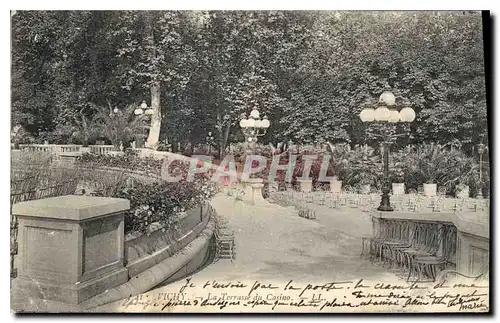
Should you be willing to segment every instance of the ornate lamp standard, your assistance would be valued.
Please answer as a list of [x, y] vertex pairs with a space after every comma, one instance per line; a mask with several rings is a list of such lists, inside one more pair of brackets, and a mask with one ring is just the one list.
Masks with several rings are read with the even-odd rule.
[[482, 172], [483, 166], [483, 155], [486, 149], [487, 151], [488, 147], [481, 143], [478, 145], [479, 161], [479, 189], [477, 194], [477, 198], [480, 199], [484, 198], [483, 197], [482, 191], [483, 189]]
[[214, 142], [214, 138], [212, 134], [212, 132], [208, 132], [208, 136], [207, 134], [206, 139], [207, 148], [209, 156], [211, 156], [211, 154], [212, 146]]
[[386, 88], [379, 98], [376, 109], [370, 108], [363, 109], [359, 115], [362, 122], [368, 123], [375, 122], [379, 122], [384, 125], [385, 131], [384, 135], [376, 135], [383, 139], [383, 164], [384, 178], [382, 190], [382, 196], [381, 203], [377, 210], [382, 211], [392, 211], [394, 210], [390, 203], [390, 198], [389, 194], [390, 190], [389, 169], [389, 150], [391, 139], [401, 135], [395, 135], [389, 125], [394, 125], [398, 123], [411, 122], [416, 118], [415, 112], [412, 108], [404, 105], [399, 112], [396, 103], [396, 99], [390, 88]]
[[[264, 135], [271, 124], [265, 115], [261, 120], [260, 115], [258, 110], [255, 107], [251, 112], [248, 118], [243, 114], [239, 124], [245, 136], [245, 140], [254, 154], [255, 151], [255, 145], [259, 137]], [[262, 178], [247, 178], [242, 181], [244, 193], [242, 199], [243, 201], [252, 205], [270, 205], [263, 197], [262, 190], [264, 186]]]
[[[152, 115], [153, 113], [153, 109], [149, 107], [148, 106], [146, 102], [147, 101], [142, 101], [141, 105], [134, 110], [134, 114], [139, 117], [146, 116], [148, 117]], [[146, 131], [144, 140], [144, 144], [146, 141], [147, 133], [147, 129]]]
[[248, 118], [243, 114], [239, 124], [245, 136], [245, 142], [247, 142], [253, 150], [258, 139], [258, 137], [265, 135], [270, 125], [270, 122], [265, 115], [261, 120], [260, 118], [260, 114], [256, 107], [251, 112]]

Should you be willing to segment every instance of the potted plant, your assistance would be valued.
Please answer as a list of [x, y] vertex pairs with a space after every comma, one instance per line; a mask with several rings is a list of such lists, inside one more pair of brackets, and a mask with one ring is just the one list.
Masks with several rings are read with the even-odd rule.
[[455, 157], [453, 161], [455, 166], [453, 167], [454, 173], [454, 177], [449, 181], [450, 185], [455, 185], [455, 196], [458, 198], [468, 198], [470, 195], [470, 185], [474, 185], [479, 182], [479, 166], [474, 160], [474, 159], [466, 156], [460, 152]]
[[362, 149], [352, 150], [349, 155], [349, 163], [348, 172], [346, 178], [347, 185], [358, 187], [361, 194], [369, 194], [371, 185], [376, 183], [378, 175], [380, 172], [380, 157], [374, 154], [374, 149], [368, 148]]
[[392, 184], [392, 195], [404, 195], [405, 193], [405, 181], [404, 175], [403, 166], [401, 162], [396, 162], [392, 168], [390, 170], [390, 180]]
[[333, 175], [332, 178], [329, 182], [330, 192], [333, 193], [337, 194], [341, 192], [342, 188], [342, 183], [343, 181], [339, 179], [339, 174], [344, 174], [344, 170], [346, 165], [347, 165], [347, 161], [348, 160], [344, 159], [337, 162], [336, 163], [334, 159], [333, 171]]
[[372, 178], [371, 174], [363, 173], [365, 174], [361, 174], [360, 179], [360, 194], [370, 194], [371, 188]]
[[429, 197], [437, 195], [437, 184], [440, 183], [445, 184], [451, 170], [449, 164], [450, 154], [446, 151], [442, 145], [430, 143], [432, 144], [424, 144], [417, 149], [417, 153], [413, 156], [413, 160], [409, 161], [411, 169], [418, 174], [423, 185], [423, 191], [424, 195]]
[[333, 193], [340, 193], [342, 188], [342, 180], [340, 180], [339, 181], [338, 176], [333, 176], [332, 180], [330, 180], [330, 192]]

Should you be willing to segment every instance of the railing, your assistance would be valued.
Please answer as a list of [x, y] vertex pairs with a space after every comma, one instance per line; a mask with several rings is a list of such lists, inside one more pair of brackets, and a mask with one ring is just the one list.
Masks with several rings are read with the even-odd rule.
[[114, 151], [116, 150], [114, 146], [112, 145], [90, 145], [89, 147], [91, 152], [95, 154], [106, 154], [112, 151]]
[[[83, 145], [60, 145], [50, 144], [44, 145], [46, 144], [20, 144], [19, 149], [23, 150], [27, 150], [37, 152], [49, 152], [57, 155], [61, 153], [76, 152], [81, 152]], [[91, 152], [95, 154], [106, 154], [110, 152], [117, 150], [113, 145], [90, 145], [89, 147]]]
[[41, 152], [51, 152], [55, 153], [66, 152], [79, 152], [82, 146], [80, 145], [55, 145], [33, 144], [20, 144], [19, 147], [22, 150], [27, 150]]

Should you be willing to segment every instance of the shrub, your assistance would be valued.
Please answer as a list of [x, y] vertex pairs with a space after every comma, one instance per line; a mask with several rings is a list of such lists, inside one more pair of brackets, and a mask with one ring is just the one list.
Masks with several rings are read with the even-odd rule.
[[352, 187], [356, 188], [362, 185], [371, 185], [380, 188], [381, 184], [381, 176], [382, 174], [381, 169], [380, 156], [376, 154], [373, 148], [368, 147], [364, 148], [360, 148], [349, 151], [347, 158], [348, 162], [346, 167], [345, 176], [345, 184]]
[[202, 181], [199, 180], [191, 182], [182, 181], [174, 183], [166, 182], [157, 182], [153, 184], [137, 181], [132, 185], [119, 190], [115, 197], [130, 199], [130, 209], [125, 215], [125, 232], [135, 231], [143, 233], [148, 233], [148, 226], [153, 223], [158, 223], [165, 228], [171, 228], [176, 224], [177, 216], [179, 213], [203, 204], [209, 200], [215, 193], [215, 187], [208, 181]]
[[[178, 160], [172, 162], [169, 170], [175, 174], [182, 174], [182, 180], [175, 182], [167, 182], [160, 179], [163, 160], [151, 158], [138, 158], [135, 153], [131, 152], [121, 156], [84, 154], [79, 160], [79, 164], [90, 169], [97, 169], [103, 166], [108, 167], [121, 168], [121, 171], [109, 171], [107, 176], [98, 175], [101, 185], [107, 189], [98, 191], [96, 195], [130, 199], [130, 210], [125, 213], [125, 232], [135, 231], [148, 234], [148, 228], [151, 223], [158, 223], [166, 228], [171, 228], [175, 225], [178, 213], [203, 204], [212, 198], [217, 191], [216, 185], [206, 176], [199, 174], [191, 181], [187, 181], [187, 176], [189, 169], [189, 163]], [[140, 172], [152, 177], [148, 179], [130, 171]], [[90, 174], [99, 174], [95, 171]]]

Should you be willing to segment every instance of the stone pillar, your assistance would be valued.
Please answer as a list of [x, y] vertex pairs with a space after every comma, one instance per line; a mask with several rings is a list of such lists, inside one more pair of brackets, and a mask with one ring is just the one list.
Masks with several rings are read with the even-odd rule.
[[19, 246], [18, 263], [18, 277], [12, 281], [12, 287], [36, 298], [73, 304], [77, 304], [128, 281], [128, 273], [124, 265], [124, 212], [130, 208], [130, 202], [125, 199], [68, 195], [19, 203], [12, 206], [12, 213], [18, 217], [19, 227], [18, 242]]

